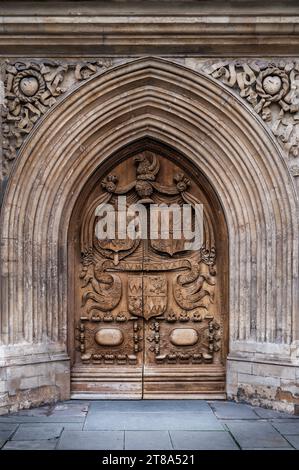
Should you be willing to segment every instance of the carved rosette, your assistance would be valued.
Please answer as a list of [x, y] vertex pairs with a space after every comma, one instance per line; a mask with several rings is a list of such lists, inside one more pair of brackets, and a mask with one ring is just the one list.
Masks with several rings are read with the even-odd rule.
[[299, 76], [299, 62], [281, 61], [274, 62], [260, 61], [245, 61], [235, 60], [237, 61], [209, 62], [204, 64], [202, 70], [210, 75], [214, 78], [219, 80], [227, 86], [237, 91], [241, 97], [247, 100], [255, 110], [269, 126], [282, 147], [291, 158], [299, 157], [299, 94], [298, 90]]
[[12, 163], [17, 156], [19, 150], [23, 142], [39, 120], [56, 102], [58, 97], [64, 94], [73, 85], [89, 78], [100, 71], [104, 70], [113, 63], [110, 59], [99, 60], [74, 63], [63, 61], [52, 61], [48, 60], [43, 62], [35, 61], [18, 61], [16, 62], [6, 61], [4, 70], [5, 98], [2, 114], [3, 154], [4, 159], [3, 164], [4, 175], [8, 175]]

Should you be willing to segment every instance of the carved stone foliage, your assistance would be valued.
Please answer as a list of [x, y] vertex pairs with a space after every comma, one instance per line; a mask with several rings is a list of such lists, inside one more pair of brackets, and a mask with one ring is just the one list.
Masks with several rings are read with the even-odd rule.
[[249, 102], [253, 108], [269, 126], [281, 145], [289, 156], [294, 158], [299, 156], [299, 63], [291, 61], [282, 61], [272, 62], [259, 60], [251, 61], [243, 61], [237, 60], [231, 61], [211, 62], [204, 64], [202, 70], [223, 83], [227, 86], [234, 89], [239, 92], [240, 96]]
[[41, 117], [55, 104], [59, 96], [63, 95], [73, 85], [89, 78], [96, 73], [110, 66], [112, 62], [109, 58], [91, 61], [79, 62], [56, 61], [48, 60], [42, 62], [33, 60], [6, 61], [4, 68], [5, 98], [2, 114], [3, 154], [4, 159], [3, 166], [4, 175], [8, 174], [12, 163], [16, 157], [21, 146], [27, 136], [32, 130]]

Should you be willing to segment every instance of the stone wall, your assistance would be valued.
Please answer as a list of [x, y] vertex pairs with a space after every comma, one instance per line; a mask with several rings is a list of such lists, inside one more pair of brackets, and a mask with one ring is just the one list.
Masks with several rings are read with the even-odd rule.
[[242, 360], [236, 360], [231, 358], [228, 363], [228, 375], [227, 390], [228, 398], [241, 402], [249, 402], [257, 406], [263, 406], [292, 413], [298, 409], [299, 402], [298, 395], [299, 368], [288, 364], [259, 362]]
[[16, 411], [22, 408], [27, 408], [70, 398], [70, 380], [69, 361], [42, 359], [42, 362], [35, 362], [38, 358], [34, 358], [29, 364], [20, 363], [20, 365], [3, 366], [1, 369], [0, 391], [1, 401], [0, 414]]

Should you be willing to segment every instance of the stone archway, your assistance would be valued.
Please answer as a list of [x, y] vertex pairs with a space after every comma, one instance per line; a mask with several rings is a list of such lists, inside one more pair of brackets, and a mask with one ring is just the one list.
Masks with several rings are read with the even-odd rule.
[[[291, 178], [280, 150], [258, 117], [229, 91], [209, 77], [161, 59], [144, 58], [121, 65], [91, 79], [60, 101], [43, 120], [23, 146], [7, 189], [1, 215], [1, 307], [2, 357], [9, 378], [21, 373], [13, 388], [20, 403], [29, 396], [32, 402], [68, 396], [69, 372], [67, 349], [67, 314], [68, 302], [67, 279], [67, 242], [69, 222], [77, 198], [85, 183], [101, 163], [119, 149], [137, 139], [150, 137], [175, 148], [198, 166], [210, 182], [221, 201], [228, 227], [229, 245], [229, 297], [230, 343], [228, 392], [232, 397], [241, 391], [248, 400], [253, 394], [252, 366], [256, 366], [255, 377], [263, 377], [258, 367], [260, 362], [271, 365], [286, 363], [290, 369], [296, 365], [296, 343], [298, 339], [297, 300], [298, 266], [298, 231], [296, 215], [296, 197]], [[274, 403], [280, 400], [281, 384], [273, 382], [264, 398]], [[22, 384], [31, 374], [35, 363], [36, 380], [31, 388]], [[291, 384], [284, 387], [292, 397]], [[15, 403], [15, 398], [9, 397], [8, 402]]]

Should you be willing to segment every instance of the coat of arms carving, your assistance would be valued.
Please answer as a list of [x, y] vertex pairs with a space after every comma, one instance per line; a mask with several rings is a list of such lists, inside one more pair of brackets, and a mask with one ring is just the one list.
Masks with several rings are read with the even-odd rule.
[[167, 305], [167, 279], [164, 274], [148, 275], [141, 275], [129, 276], [128, 285], [128, 309], [131, 314], [138, 317], [142, 317], [147, 320], [153, 317], [161, 316], [166, 311]]

